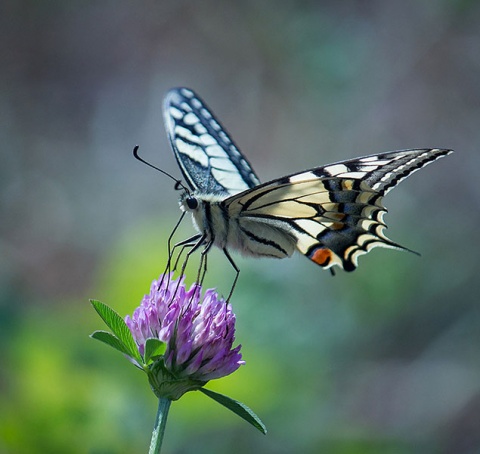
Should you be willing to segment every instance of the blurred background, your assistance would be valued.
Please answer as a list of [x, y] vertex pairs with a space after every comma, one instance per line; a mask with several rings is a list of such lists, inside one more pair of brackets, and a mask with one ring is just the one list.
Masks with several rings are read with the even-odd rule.
[[[463, 0], [385, 2], [380, 0], [254, 2], [120, 1], [83, 2], [7, 0], [0, 4], [0, 132], [1, 142], [0, 191], [0, 453], [147, 453], [157, 405], [144, 376], [120, 355], [87, 337], [93, 330], [105, 328], [87, 300], [100, 299], [124, 315], [132, 312], [166, 264], [166, 241], [180, 213], [172, 181], [135, 160], [130, 152], [137, 143], [144, 158], [179, 178], [180, 174], [163, 129], [162, 104], [166, 91], [173, 86], [192, 87], [207, 101], [264, 181], [307, 168], [378, 152], [415, 147], [452, 147], [456, 153], [418, 172], [387, 196], [389, 237], [423, 256], [379, 248], [360, 258], [359, 270], [333, 277], [301, 256], [282, 261], [235, 258], [242, 271], [232, 303], [237, 316], [237, 338], [247, 364], [231, 376], [206, 386], [248, 404], [270, 429], [266, 437], [200, 393], [191, 392], [172, 405], [164, 445], [164, 453], [480, 453], [480, 327], [478, 237], [480, 193], [478, 178], [480, 131], [480, 2]], [[210, 254], [206, 284], [227, 293], [235, 274], [217, 249]], [[177, 241], [194, 233], [187, 220], [176, 237]]]

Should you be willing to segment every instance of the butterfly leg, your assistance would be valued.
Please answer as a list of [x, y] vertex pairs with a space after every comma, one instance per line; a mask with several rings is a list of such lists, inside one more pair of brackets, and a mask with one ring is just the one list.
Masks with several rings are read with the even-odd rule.
[[182, 212], [182, 213], [177, 223], [170, 234], [167, 242], [168, 258], [167, 267], [166, 272], [171, 270], [170, 266], [173, 253], [177, 245], [174, 245], [173, 250], [171, 244], [173, 237], [181, 223], [186, 213], [187, 212]]
[[[173, 256], [173, 251], [179, 247], [181, 247], [180, 251], [178, 254], [173, 267], [172, 272], [176, 270], [181, 257], [186, 248], [193, 247], [197, 244], [197, 241], [201, 238], [201, 234], [198, 234], [193, 236], [174, 245], [173, 249], [172, 250], [172, 254]], [[182, 267], [183, 271], [185, 267]]]
[[[182, 275], [184, 274], [188, 261], [190, 257], [198, 248], [204, 244], [207, 234], [201, 234], [203, 235], [198, 234], [191, 238], [189, 243], [185, 241], [181, 253], [187, 247], [191, 247], [190, 251], [186, 255], [185, 259], [182, 265], [181, 274]], [[210, 241], [206, 246], [202, 252], [199, 266], [196, 280], [195, 284], [199, 286], [201, 285], [206, 272], [206, 264], [207, 258], [206, 254], [214, 242]], [[192, 240], [197, 240], [194, 244]], [[203, 267], [203, 273], [201, 272]], [[199, 279], [201, 274], [201, 280]], [[193, 299], [194, 294], [192, 294]]]
[[207, 271], [207, 263], [208, 253], [213, 245], [213, 241], [209, 241], [201, 253], [201, 258], [198, 270], [197, 278], [197, 282], [201, 285], [203, 284], [203, 281]]
[[[178, 247], [182, 247], [176, 259], [174, 264], [173, 271], [175, 271], [178, 265], [180, 257], [183, 253], [186, 248], [190, 247], [192, 248], [186, 255], [185, 259], [182, 264], [180, 275], [184, 275], [187, 264], [190, 257], [204, 242], [207, 234], [197, 234], [187, 239], [175, 244], [172, 250], [172, 256], [174, 251]], [[180, 279], [175, 290], [172, 298], [174, 298], [180, 284]]]
[[[163, 272], [162, 278], [158, 286], [159, 289], [163, 283], [163, 279], [167, 276], [172, 272], [174, 272], [177, 268], [179, 260], [184, 250], [188, 247], [193, 247], [196, 243], [196, 241], [201, 237], [200, 233], [189, 238], [174, 245], [169, 255], [167, 266], [164, 273]], [[175, 252], [175, 250], [179, 247], [181, 247], [180, 251], [175, 261], [173, 268], [171, 266], [172, 259]], [[185, 268], [186, 264], [182, 268], [182, 275]]]
[[[192, 254], [199, 249], [199, 247], [203, 245], [208, 234], [198, 234], [178, 244], [179, 246], [183, 246], [182, 251], [187, 247], [191, 247], [190, 251], [186, 255], [185, 259], [183, 262], [180, 275], [183, 275], [184, 273], [189, 259]], [[177, 265], [178, 259], [175, 265]]]
[[229, 302], [234, 290], [240, 273], [240, 269], [237, 266], [226, 248], [223, 248], [223, 251], [228, 260], [236, 272], [236, 275], [233, 282], [230, 292], [226, 301], [227, 303]]
[[[197, 281], [200, 285], [203, 285], [203, 282], [206, 274], [207, 268], [207, 263], [208, 255], [203, 255], [203, 252], [202, 254], [201, 261], [198, 272]], [[201, 272], [201, 277], [200, 275]]]
[[[159, 289], [163, 283], [165, 276], [170, 275], [171, 270], [172, 272], [171, 264], [174, 252], [177, 246], [178, 245], [171, 246], [171, 244], [173, 237], [181, 223], [186, 213], [184, 211], [180, 217], [169, 236], [167, 243], [168, 258], [166, 267], [159, 284]], [[175, 270], [176, 264], [173, 270]]]

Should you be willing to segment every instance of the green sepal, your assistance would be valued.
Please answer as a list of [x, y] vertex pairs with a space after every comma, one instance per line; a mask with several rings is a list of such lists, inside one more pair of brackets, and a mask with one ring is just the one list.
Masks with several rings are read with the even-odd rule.
[[152, 361], [161, 356], [166, 352], [167, 344], [155, 338], [150, 338], [146, 340], [144, 352], [144, 363], [148, 365]]
[[152, 390], [158, 398], [165, 398], [173, 401], [178, 400], [181, 396], [187, 392], [197, 390], [203, 387], [208, 382], [189, 378], [181, 378], [176, 376], [166, 369], [164, 363], [163, 358], [154, 362], [144, 369], [147, 373], [148, 379], [151, 386]]
[[264, 434], [268, 433], [266, 427], [260, 419], [249, 407], [244, 404], [229, 397], [212, 391], [202, 387], [199, 390], [209, 397], [235, 413], [246, 421], [248, 422]]
[[[114, 335], [123, 346], [124, 347], [121, 351], [134, 359], [140, 364], [142, 363], [142, 359], [137, 347], [136, 343], [128, 327], [122, 317], [116, 312], [108, 306], [101, 302], [96, 300], [90, 300], [91, 303], [96, 311], [107, 325], [112, 331]], [[104, 341], [105, 338], [101, 340]]]

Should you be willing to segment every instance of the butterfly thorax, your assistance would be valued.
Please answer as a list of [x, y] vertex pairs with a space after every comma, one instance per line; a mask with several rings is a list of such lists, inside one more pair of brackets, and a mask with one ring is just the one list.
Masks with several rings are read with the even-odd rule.
[[181, 210], [187, 212], [191, 213], [194, 226], [205, 238], [206, 243], [213, 241], [215, 245], [222, 248], [226, 246], [228, 235], [228, 219], [223, 213], [222, 201], [229, 195], [213, 194], [204, 194], [197, 192], [193, 193], [184, 193], [181, 197], [179, 202]]
[[247, 256], [284, 258], [292, 255], [295, 249], [296, 240], [290, 233], [286, 226], [282, 226], [277, 222], [270, 220], [264, 222], [258, 221], [253, 223], [248, 217], [244, 218], [241, 214], [242, 204], [229, 204], [228, 195], [194, 193], [183, 195], [180, 200], [180, 206], [182, 210], [191, 213], [194, 226], [205, 238], [205, 243], [213, 242], [217, 247], [235, 250]]

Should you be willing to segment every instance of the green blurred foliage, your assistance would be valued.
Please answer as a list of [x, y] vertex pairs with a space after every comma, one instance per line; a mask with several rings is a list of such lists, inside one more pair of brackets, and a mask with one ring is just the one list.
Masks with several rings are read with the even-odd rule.
[[[358, 271], [331, 276], [301, 257], [281, 261], [234, 258], [242, 271], [232, 302], [237, 318], [237, 337], [247, 364], [230, 377], [207, 384], [210, 388], [246, 403], [262, 418], [270, 432], [265, 436], [199, 392], [189, 393], [171, 407], [164, 446], [164, 453], [220, 453], [227, 452], [369, 454], [376, 453], [475, 453], [480, 449], [480, 333], [478, 235], [480, 196], [478, 184], [480, 129], [479, 84], [480, 3], [471, 1], [395, 2], [359, 1], [212, 2], [34, 2], [23, 0], [0, 5], [0, 135], [3, 144], [0, 171], [0, 440], [0, 453], [146, 453], [157, 406], [145, 377], [122, 356], [87, 336], [103, 326], [87, 299], [99, 299], [123, 315], [131, 313], [166, 265], [167, 239], [178, 217], [172, 182], [133, 160], [130, 150], [140, 142], [142, 156], [176, 176], [180, 175], [164, 135], [161, 114], [162, 98], [168, 88], [185, 84], [197, 90], [215, 111], [263, 180], [346, 158], [394, 149], [431, 146], [452, 147], [458, 152], [416, 174], [387, 197], [389, 237], [423, 255], [379, 249], [361, 258]], [[227, 294], [235, 274], [220, 251], [210, 253], [205, 285]], [[193, 235], [190, 220], [183, 223], [173, 241]], [[196, 275], [197, 255], [187, 269], [190, 284]]]

